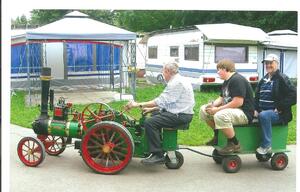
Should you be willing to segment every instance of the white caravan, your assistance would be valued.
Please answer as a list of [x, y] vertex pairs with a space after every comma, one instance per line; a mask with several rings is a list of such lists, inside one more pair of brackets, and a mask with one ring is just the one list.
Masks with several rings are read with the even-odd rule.
[[260, 63], [258, 56], [263, 42], [268, 41], [268, 35], [260, 29], [251, 27], [227, 23], [223, 24], [213, 24], [197, 25], [182, 29], [173, 29], [156, 32], [151, 33], [148, 38], [147, 43], [146, 77], [148, 81], [155, 82], [161, 77], [161, 72], [163, 64], [171, 60], [176, 60], [179, 64], [181, 74], [191, 81], [195, 89], [200, 89], [204, 85], [221, 84], [223, 81], [218, 77], [216, 67], [219, 60], [225, 58], [231, 59], [235, 62], [237, 71], [247, 78], [247, 80], [252, 83], [257, 83], [258, 79], [258, 63]]

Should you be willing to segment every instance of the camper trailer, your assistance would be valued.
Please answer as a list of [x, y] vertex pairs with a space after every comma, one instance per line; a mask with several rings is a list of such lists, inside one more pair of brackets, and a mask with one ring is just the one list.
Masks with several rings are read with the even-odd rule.
[[262, 43], [268, 41], [268, 35], [260, 29], [256, 28], [238, 25], [229, 23], [224, 24], [213, 24], [197, 25], [181, 29], [173, 29], [154, 32], [148, 35], [147, 46], [146, 75], [147, 80], [154, 83], [161, 79], [162, 77], [161, 73], [163, 64], [171, 60], [176, 60], [179, 64], [180, 73], [192, 82], [194, 89], [200, 89], [205, 85], [213, 85], [220, 84], [223, 82], [218, 76], [216, 66], [219, 60], [225, 58], [233, 60], [236, 64], [236, 70], [244, 76], [251, 83], [258, 83], [258, 65], [261, 61], [258, 60], [259, 50], [262, 45]]
[[[279, 70], [283, 73], [287, 75], [289, 77], [295, 79], [297, 78], [297, 57], [298, 37], [298, 33], [290, 30], [278, 30], [270, 32], [268, 34], [270, 38], [270, 42], [263, 43], [266, 44], [262, 53], [262, 57], [263, 57], [270, 53], [274, 53], [274, 54], [278, 55], [279, 59], [280, 59]], [[267, 73], [266, 72], [263, 66], [259, 64], [258, 69], [259, 73], [261, 77], [265, 75]]]

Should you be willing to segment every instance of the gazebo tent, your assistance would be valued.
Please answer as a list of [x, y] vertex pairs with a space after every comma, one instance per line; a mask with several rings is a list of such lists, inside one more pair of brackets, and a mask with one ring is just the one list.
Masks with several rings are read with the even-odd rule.
[[[135, 44], [136, 34], [132, 32], [113, 26], [91, 19], [85, 14], [75, 11], [65, 15], [62, 19], [35, 29], [26, 31], [24, 35], [14, 35], [12, 38], [12, 46], [21, 45], [20, 41], [24, 40], [23, 47], [25, 43], [28, 51], [31, 45], [39, 43], [40, 47], [41, 53], [37, 53], [36, 58], [41, 55], [39, 67], [48, 66], [52, 68], [52, 73], [53, 79], [52, 84], [59, 85], [90, 84], [103, 84], [99, 79], [108, 80], [111, 87], [116, 85], [122, 87], [130, 84], [127, 79], [128, 75], [128, 68], [135, 67]], [[12, 88], [17, 87], [20, 83], [20, 79], [17, 81], [12, 81]], [[34, 74], [30, 74], [27, 72], [27, 80], [39, 75]], [[27, 50], [27, 56], [28, 68], [31, 67], [30, 57]]]

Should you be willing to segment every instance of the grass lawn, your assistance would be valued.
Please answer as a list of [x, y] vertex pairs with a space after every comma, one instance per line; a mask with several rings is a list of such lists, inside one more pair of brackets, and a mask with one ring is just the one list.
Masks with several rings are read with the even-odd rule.
[[[219, 96], [219, 92], [215, 90], [208, 91], [202, 92], [195, 91], [196, 105], [194, 109], [195, 114], [191, 123], [189, 130], [183, 131], [179, 131], [179, 135], [178, 140], [179, 144], [190, 145], [202, 145], [208, 140], [212, 137], [213, 133], [211, 130], [203, 121], [199, 120], [199, 110], [200, 106], [206, 103], [210, 100]], [[32, 123], [39, 114], [40, 109], [39, 106], [29, 107], [25, 107], [25, 92], [16, 92], [16, 95], [11, 96], [11, 123], [14, 124], [30, 128]], [[137, 97], [136, 101], [147, 101], [152, 99], [159, 95], [163, 89], [163, 85], [156, 85], [152, 86], [141, 84], [137, 89], [136, 95]], [[289, 122], [288, 144], [295, 144], [296, 138], [296, 106], [293, 106], [293, 121]], [[121, 101], [119, 102], [113, 102], [108, 104], [116, 110], [120, 110], [122, 106], [127, 102], [125, 101]], [[130, 113], [133, 117], [138, 119], [141, 115], [141, 112], [137, 109], [133, 109]], [[73, 105], [78, 111], [82, 111], [85, 105]]]

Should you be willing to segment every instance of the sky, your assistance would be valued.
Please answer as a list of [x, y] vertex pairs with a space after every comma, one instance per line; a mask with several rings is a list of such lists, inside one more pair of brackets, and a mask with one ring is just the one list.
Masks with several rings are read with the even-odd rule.
[[14, 10], [10, 12], [10, 17], [13, 19], [17, 19], [15, 18], [20, 17], [24, 14], [28, 20], [30, 17], [30, 12], [32, 9], [32, 8], [20, 6], [21, 7], [17, 7], [13, 9]]

